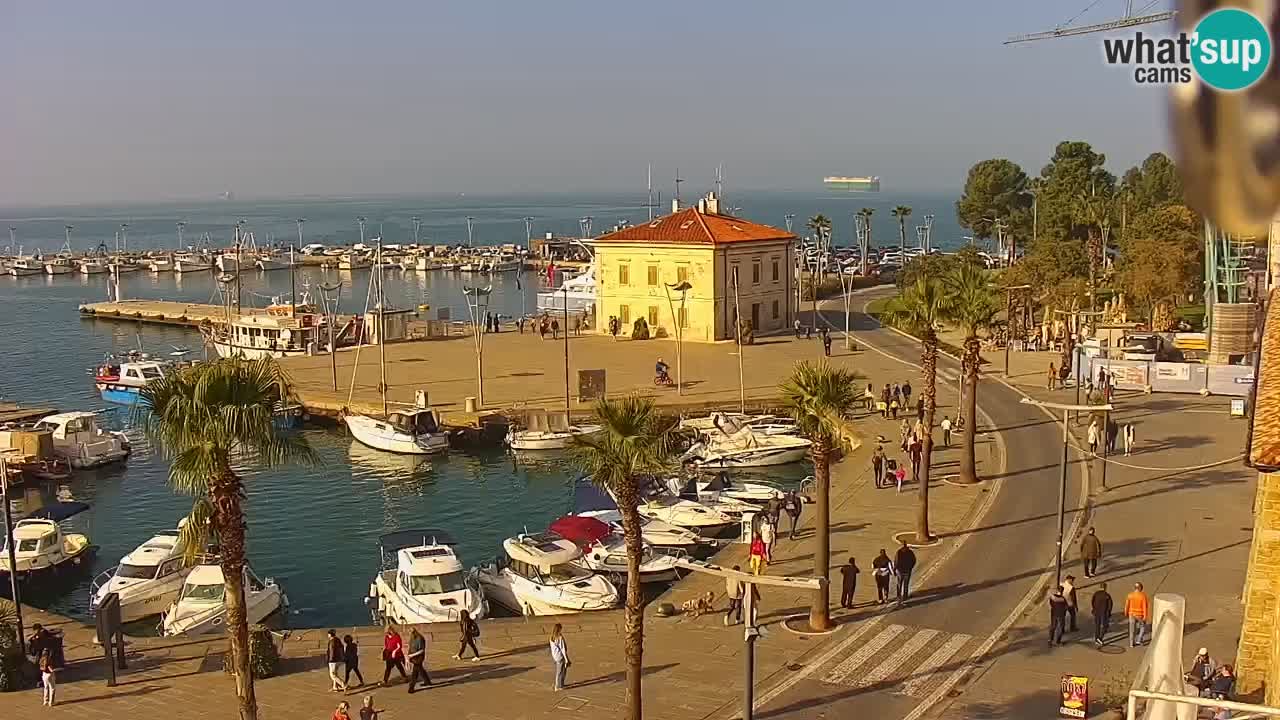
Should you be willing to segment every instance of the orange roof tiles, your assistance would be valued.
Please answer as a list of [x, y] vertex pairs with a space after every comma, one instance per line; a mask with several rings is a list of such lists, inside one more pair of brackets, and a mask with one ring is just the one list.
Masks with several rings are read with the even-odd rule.
[[795, 236], [785, 230], [745, 220], [732, 216], [699, 212], [695, 206], [602, 236], [593, 241], [602, 244], [693, 244], [716, 245], [742, 242], [794, 240]]

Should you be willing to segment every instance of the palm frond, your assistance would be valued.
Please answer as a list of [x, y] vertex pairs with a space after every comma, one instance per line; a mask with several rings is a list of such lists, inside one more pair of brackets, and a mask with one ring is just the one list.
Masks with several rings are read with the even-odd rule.
[[802, 434], [812, 440], [823, 439], [853, 449], [860, 443], [850, 417], [861, 396], [857, 382], [863, 376], [852, 370], [833, 367], [824, 361], [813, 363], [805, 361], [796, 364], [791, 376], [779, 386], [787, 412], [794, 420]]
[[603, 427], [603, 431], [592, 436], [576, 436], [571, 450], [575, 463], [592, 478], [593, 484], [616, 494], [632, 494], [640, 478], [660, 474], [672, 468], [677, 419], [658, 411], [653, 399], [627, 395], [622, 398], [600, 400], [594, 407], [595, 418]]
[[204, 497], [199, 497], [194, 501], [190, 512], [179, 530], [178, 543], [183, 552], [184, 561], [189, 565], [194, 563], [197, 557], [205, 552], [206, 548], [211, 544], [216, 544], [217, 540], [216, 532], [211, 521], [214, 509], [211, 503]]
[[949, 311], [949, 300], [946, 289], [938, 278], [922, 275], [906, 287], [900, 295], [889, 302], [886, 308], [886, 318], [890, 324], [912, 334], [936, 333]]
[[966, 337], [976, 337], [978, 333], [989, 328], [1001, 310], [996, 294], [989, 281], [989, 276], [985, 270], [973, 264], [963, 263], [944, 279], [945, 286], [950, 295], [946, 316], [950, 320], [958, 324], [964, 332]]

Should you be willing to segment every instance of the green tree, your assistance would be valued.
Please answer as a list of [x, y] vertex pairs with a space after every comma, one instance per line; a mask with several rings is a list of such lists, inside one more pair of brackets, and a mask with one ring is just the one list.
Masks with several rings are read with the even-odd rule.
[[198, 364], [145, 385], [134, 412], [151, 443], [170, 460], [169, 485], [176, 491], [194, 498], [193, 508], [179, 538], [190, 559], [216, 538], [225, 585], [227, 624], [241, 720], [252, 720], [258, 716], [251, 668], [244, 588], [246, 561], [244, 483], [238, 469], [250, 464], [268, 468], [291, 462], [314, 462], [315, 456], [302, 436], [278, 431], [273, 414], [276, 404], [284, 399], [286, 380], [272, 359], [244, 360], [237, 357]]
[[1120, 187], [1120, 193], [1123, 200], [1125, 212], [1128, 218], [1134, 218], [1147, 211], [1170, 204], [1181, 204], [1183, 200], [1183, 189], [1176, 165], [1166, 154], [1158, 152], [1150, 154], [1140, 165], [1129, 169], [1123, 176]]
[[986, 239], [992, 236], [995, 218], [1007, 220], [1014, 232], [1020, 232], [1020, 226], [1026, 222], [1032, 198], [1027, 193], [1029, 179], [1021, 167], [1011, 161], [1002, 158], [985, 160], [974, 165], [969, 171], [962, 197], [956, 204], [957, 219], [963, 227], [970, 229], [975, 239]]
[[886, 315], [889, 323], [919, 338], [922, 349], [921, 357], [924, 380], [925, 424], [927, 431], [923, 440], [916, 536], [918, 543], [932, 540], [928, 519], [929, 483], [933, 442], [932, 436], [937, 404], [937, 362], [939, 342], [937, 332], [947, 315], [948, 305], [946, 290], [940, 279], [923, 276], [887, 304]]
[[823, 361], [813, 365], [806, 361], [797, 364], [790, 378], [781, 385], [784, 405], [788, 414], [794, 419], [801, 434], [813, 442], [810, 450], [814, 468], [816, 511], [814, 546], [814, 573], [826, 581], [822, 591], [815, 593], [810, 612], [810, 627], [820, 631], [831, 627], [829, 608], [830, 554], [830, 465], [833, 452], [841, 448], [856, 449], [858, 444], [850, 418], [859, 399], [857, 382], [862, 375], [844, 368], [834, 368]]
[[639, 484], [642, 478], [659, 474], [670, 468], [676, 419], [657, 411], [653, 399], [629, 396], [619, 399], [598, 401], [593, 411], [603, 430], [600, 434], [575, 437], [574, 454], [578, 464], [592, 479], [593, 483], [612, 494], [620, 511], [627, 556], [627, 576], [624, 627], [625, 638], [627, 719], [634, 720], [642, 718], [643, 625], [644, 600], [641, 587], [640, 566], [643, 555], [641, 520], [637, 509], [640, 503]]
[[1107, 198], [1114, 196], [1115, 177], [1105, 169], [1106, 156], [1094, 151], [1088, 142], [1064, 141], [1056, 145], [1054, 154], [1041, 171], [1042, 185], [1038, 202], [1039, 236], [1051, 239], [1085, 239], [1087, 235], [1085, 227], [1078, 225], [1077, 200], [1083, 194], [1094, 194]]
[[1096, 289], [1106, 254], [1105, 239], [1110, 231], [1112, 202], [1110, 197], [1093, 192], [1078, 194], [1074, 208], [1074, 222], [1085, 230], [1087, 240], [1085, 246], [1088, 263], [1089, 303], [1091, 311], [1095, 309]]
[[891, 211], [891, 215], [897, 219], [899, 227], [900, 245], [900, 253], [905, 264], [905, 249], [906, 239], [905, 224], [906, 220], [912, 213], [912, 209], [910, 206], [900, 205], [895, 207]]
[[962, 367], [964, 389], [964, 402], [961, 411], [967, 431], [963, 434], [959, 476], [962, 483], [975, 483], [979, 480], [976, 470], [975, 453], [977, 393], [981, 359], [979, 333], [989, 330], [1000, 311], [1000, 305], [990, 282], [990, 276], [985, 270], [970, 264], [959, 264], [945, 280], [949, 295], [946, 316], [948, 320], [957, 324], [964, 333]]
[[1149, 209], [1135, 218], [1121, 246], [1119, 265], [1120, 285], [1149, 320], [1153, 320], [1156, 307], [1161, 303], [1188, 294], [1195, 294], [1199, 288], [1204, 249], [1199, 230], [1200, 220], [1193, 211], [1179, 204], [1167, 204]]

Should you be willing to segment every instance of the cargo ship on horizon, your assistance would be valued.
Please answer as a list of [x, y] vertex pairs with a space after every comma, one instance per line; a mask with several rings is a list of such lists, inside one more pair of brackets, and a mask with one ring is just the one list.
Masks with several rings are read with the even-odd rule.
[[827, 188], [846, 192], [880, 192], [880, 178], [876, 176], [828, 176], [823, 179], [823, 183]]

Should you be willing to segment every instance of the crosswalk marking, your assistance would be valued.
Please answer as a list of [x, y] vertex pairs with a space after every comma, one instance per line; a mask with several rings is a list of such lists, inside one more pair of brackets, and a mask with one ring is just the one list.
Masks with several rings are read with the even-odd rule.
[[864, 663], [889, 644], [893, 639], [906, 630], [904, 626], [893, 624], [888, 626], [862, 646], [854, 653], [834, 667], [822, 680], [827, 683], [838, 684], [844, 683], [847, 677]]
[[922, 629], [906, 641], [890, 656], [860, 679], [853, 683], [856, 686], [874, 686], [887, 680], [897, 669], [934, 639], [940, 632], [933, 629]]
[[911, 696], [920, 696], [942, 666], [972, 638], [968, 635], [962, 634], [956, 634], [951, 637], [914, 670], [912, 676], [903, 686], [901, 694]]

